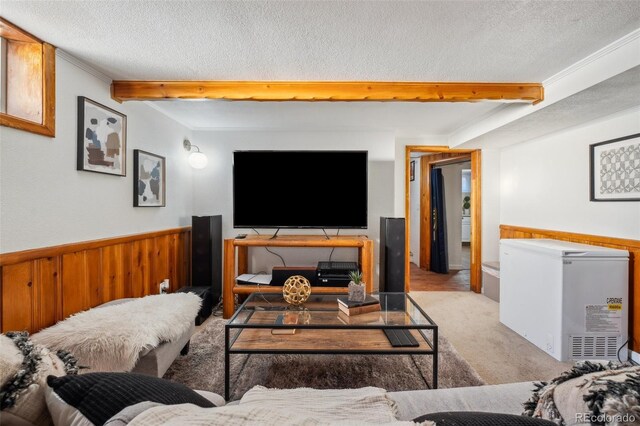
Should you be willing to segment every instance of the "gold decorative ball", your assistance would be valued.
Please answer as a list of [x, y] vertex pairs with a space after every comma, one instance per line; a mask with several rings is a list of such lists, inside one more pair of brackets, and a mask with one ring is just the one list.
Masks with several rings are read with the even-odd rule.
[[283, 289], [283, 296], [286, 302], [292, 305], [299, 305], [305, 302], [309, 297], [311, 293], [311, 286], [309, 280], [302, 276], [298, 275], [295, 275], [288, 278], [285, 282]]

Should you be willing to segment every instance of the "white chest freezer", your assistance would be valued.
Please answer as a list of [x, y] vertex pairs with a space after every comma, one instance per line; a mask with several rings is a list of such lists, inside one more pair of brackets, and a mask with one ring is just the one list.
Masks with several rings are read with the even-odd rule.
[[500, 291], [500, 321], [555, 358], [561, 361], [582, 359], [605, 360], [616, 359], [618, 350], [628, 338], [628, 315], [629, 303], [628, 280], [628, 251], [546, 239], [502, 239], [500, 243], [501, 282]]

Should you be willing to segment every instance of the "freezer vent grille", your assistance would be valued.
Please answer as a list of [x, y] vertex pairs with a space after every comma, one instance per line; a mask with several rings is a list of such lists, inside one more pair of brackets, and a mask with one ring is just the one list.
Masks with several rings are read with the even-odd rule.
[[618, 339], [616, 336], [575, 336], [571, 336], [571, 359], [617, 359]]

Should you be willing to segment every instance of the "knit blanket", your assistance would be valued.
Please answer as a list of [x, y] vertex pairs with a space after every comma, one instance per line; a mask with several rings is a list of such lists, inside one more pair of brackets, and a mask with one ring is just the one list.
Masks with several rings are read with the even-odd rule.
[[130, 372], [138, 362], [141, 352], [154, 348], [165, 342], [172, 342], [177, 340], [189, 330], [200, 308], [201, 298], [191, 292], [148, 296], [120, 304], [90, 309], [76, 314], [60, 322], [33, 335], [32, 340], [53, 350], [64, 350], [70, 352], [77, 358], [79, 367], [88, 367], [84, 372]]
[[626, 364], [619, 365], [611, 363], [603, 364], [585, 361], [576, 363], [573, 368], [548, 383], [544, 382], [537, 383], [532, 397], [524, 405], [525, 410], [523, 415], [551, 420], [560, 426], [579, 424], [627, 426], [640, 424], [640, 367]]
[[279, 390], [256, 386], [246, 393], [238, 405], [232, 405], [216, 408], [201, 408], [191, 404], [185, 404], [169, 406], [159, 406], [145, 410], [130, 422], [129, 426], [183, 425], [230, 426], [239, 426], [260, 424], [268, 426], [299, 425], [377, 424], [382, 425], [412, 425], [412, 422], [401, 422], [396, 419], [396, 405], [384, 389], [369, 387], [357, 389], [321, 390], [306, 388]]

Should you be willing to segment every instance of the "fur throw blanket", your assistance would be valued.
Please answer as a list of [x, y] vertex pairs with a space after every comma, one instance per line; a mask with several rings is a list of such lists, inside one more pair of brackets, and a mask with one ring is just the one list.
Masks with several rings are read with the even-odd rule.
[[78, 360], [79, 366], [88, 368], [87, 372], [127, 372], [134, 368], [142, 352], [157, 347], [162, 343], [175, 341], [187, 332], [197, 316], [201, 303], [200, 297], [191, 293], [176, 293], [174, 294], [154, 295], [115, 305], [95, 308], [78, 313], [32, 336], [32, 340], [53, 350], [65, 350], [73, 354]]

